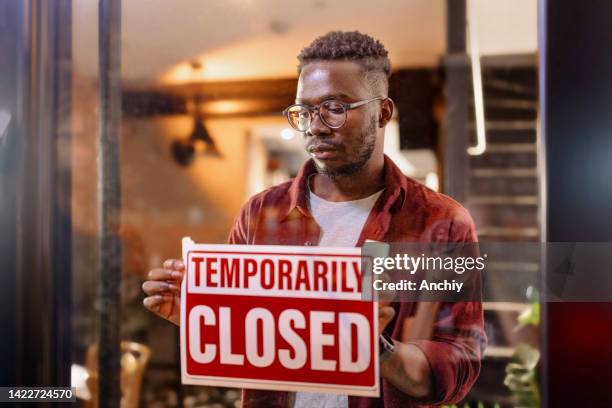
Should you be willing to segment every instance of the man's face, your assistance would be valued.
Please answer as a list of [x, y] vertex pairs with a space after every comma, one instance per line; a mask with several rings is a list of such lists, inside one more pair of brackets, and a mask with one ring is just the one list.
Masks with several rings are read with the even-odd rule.
[[[318, 115], [313, 115], [310, 129], [305, 132], [304, 137], [306, 150], [314, 160], [319, 173], [334, 177], [351, 175], [365, 166], [374, 153], [382, 155], [382, 137], [377, 138], [378, 118], [380, 110], [380, 101], [375, 101], [347, 112], [346, 124], [337, 129], [330, 128], [323, 123]], [[296, 103], [314, 106], [331, 99], [349, 103], [371, 98], [376, 96], [364, 80], [360, 67], [356, 63], [347, 61], [310, 62], [302, 69], [298, 83]]]

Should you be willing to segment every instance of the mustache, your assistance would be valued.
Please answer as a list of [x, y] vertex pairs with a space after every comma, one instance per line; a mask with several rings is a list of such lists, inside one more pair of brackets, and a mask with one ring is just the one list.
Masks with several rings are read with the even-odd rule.
[[314, 141], [310, 143], [306, 146], [307, 152], [312, 153], [316, 151], [323, 150], [336, 150], [341, 152], [345, 150], [345, 146], [341, 143], [330, 141], [320, 142], [322, 141]]

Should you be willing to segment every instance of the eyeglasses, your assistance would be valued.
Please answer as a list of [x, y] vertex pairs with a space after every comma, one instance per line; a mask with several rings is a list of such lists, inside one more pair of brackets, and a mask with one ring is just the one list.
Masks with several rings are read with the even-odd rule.
[[313, 114], [316, 112], [324, 124], [330, 128], [337, 129], [341, 127], [347, 122], [348, 111], [377, 100], [384, 100], [388, 98], [379, 96], [373, 98], [351, 103], [346, 103], [335, 100], [327, 100], [316, 106], [310, 106], [302, 104], [295, 104], [290, 106], [283, 111], [283, 115], [287, 117], [289, 124], [298, 131], [305, 132], [309, 129], [313, 119]]

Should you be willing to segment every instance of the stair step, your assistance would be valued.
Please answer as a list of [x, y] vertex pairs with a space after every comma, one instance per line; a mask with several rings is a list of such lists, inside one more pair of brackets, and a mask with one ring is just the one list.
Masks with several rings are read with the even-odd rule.
[[470, 212], [477, 226], [512, 226], [517, 228], [528, 227], [533, 227], [539, 225], [539, 218], [538, 209], [536, 205], [497, 204], [493, 205], [489, 204], [476, 204], [466, 203], [466, 206]]
[[[490, 129], [486, 131], [486, 136], [487, 144], [498, 143], [535, 143], [537, 138], [536, 133], [536, 129], [516, 130], [492, 130]], [[476, 138], [476, 134], [475, 130], [472, 130], [471, 135], [472, 143], [475, 143]]]
[[[538, 115], [537, 109], [530, 109], [506, 107], [502, 106], [498, 107], [488, 105], [488, 102], [486, 102], [484, 114], [486, 122], [507, 121], [524, 121], [529, 120], [534, 121], [537, 119]], [[473, 106], [469, 106], [468, 109], [468, 117], [469, 121], [473, 121], [475, 117], [475, 110]]]
[[486, 150], [484, 154], [476, 156], [470, 156], [470, 161], [472, 168], [484, 167], [489, 168], [493, 167], [502, 168], [536, 168], [537, 164], [537, 157], [536, 152], [488, 152]]
[[[533, 101], [506, 99], [498, 98], [496, 102], [485, 99], [484, 114], [486, 121], [519, 121], [530, 120], [535, 121], [538, 116], [537, 104]], [[472, 103], [468, 109], [469, 119], [473, 121], [475, 116], [475, 111]]]
[[514, 81], [496, 78], [490, 77], [485, 77], [483, 81], [484, 87], [487, 88], [506, 91], [517, 94], [525, 95], [529, 95], [536, 96], [537, 90], [535, 90], [531, 87]]
[[485, 106], [498, 109], [503, 108], [507, 109], [526, 110], [538, 110], [538, 102], [534, 100], [527, 99], [507, 98], [491, 98], [486, 101]]
[[504, 89], [494, 86], [490, 84], [483, 83], [483, 96], [486, 105], [486, 101], [490, 99], [517, 99], [537, 101], [537, 98], [534, 93], [523, 92], [523, 90], [518, 90]]
[[538, 193], [538, 185], [537, 178], [533, 177], [490, 177], [486, 178], [482, 177], [473, 177], [470, 182], [470, 193], [477, 195], [490, 195], [494, 194], [507, 195], [533, 195]]
[[537, 153], [537, 147], [535, 143], [488, 143], [486, 147], [485, 154], [488, 153]]
[[[485, 121], [485, 129], [488, 131], [498, 131], [502, 130], [506, 131], [525, 130], [537, 130], [537, 120], [491, 120], [489, 121]], [[475, 122], [470, 122], [469, 124], [472, 130], [475, 129]]]
[[[483, 56], [483, 74], [486, 79], [499, 79], [515, 83], [518, 82], [533, 89], [537, 89], [538, 78], [537, 61], [537, 57], [533, 54], [525, 57], [525, 63], [521, 66], [503, 61], [504, 56]], [[511, 58], [515, 61], [515, 56]]]
[[482, 177], [475, 177], [470, 182], [470, 193], [476, 195], [495, 195], [499, 194], [504, 195], [533, 195], [538, 194], [538, 180], [534, 177], [490, 177], [486, 178]]
[[537, 172], [536, 168], [491, 168], [481, 167], [479, 168], [471, 169], [470, 174], [471, 172], [472, 177], [533, 177], [537, 177]]
[[523, 195], [519, 196], [515, 195], [473, 195], [468, 198], [467, 203], [471, 205], [484, 205], [482, 204], [491, 205], [538, 205], [538, 197], [535, 195]]
[[483, 235], [489, 237], [512, 237], [531, 238], [535, 238], [539, 236], [539, 229], [536, 227], [523, 227], [519, 228], [515, 227], [503, 227], [485, 226], [478, 229], [478, 234], [479, 236]]

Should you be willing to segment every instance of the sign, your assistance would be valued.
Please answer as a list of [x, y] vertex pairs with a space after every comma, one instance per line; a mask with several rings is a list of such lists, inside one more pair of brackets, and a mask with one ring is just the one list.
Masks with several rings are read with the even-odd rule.
[[326, 392], [365, 396], [379, 396], [378, 334], [377, 303], [362, 300], [360, 248], [341, 248], [273, 246], [213, 245], [197, 244], [188, 238], [183, 238], [183, 255], [186, 271], [181, 290], [181, 360], [183, 384], [274, 390]]

